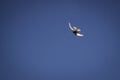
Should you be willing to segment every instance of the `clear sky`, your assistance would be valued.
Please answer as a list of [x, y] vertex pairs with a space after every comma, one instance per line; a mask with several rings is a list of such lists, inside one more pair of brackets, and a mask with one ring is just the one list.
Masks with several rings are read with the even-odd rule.
[[[1, 14], [0, 32], [1, 34], [1, 43], [0, 47], [1, 47], [0, 53], [1, 57], [1, 71], [0, 80], [120, 80], [120, 22], [120, 2], [117, 0], [72, 0], [32, 0], [34, 1], [24, 0], [14, 1], [1, 1]], [[77, 37], [70, 31], [68, 26], [68, 22], [71, 22], [75, 26], [81, 28], [81, 32], [86, 36], [83, 37]]]

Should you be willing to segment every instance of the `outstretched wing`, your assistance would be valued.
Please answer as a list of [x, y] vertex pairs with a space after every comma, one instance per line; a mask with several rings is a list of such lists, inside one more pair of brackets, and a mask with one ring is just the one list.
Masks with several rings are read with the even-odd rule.
[[79, 37], [85, 36], [83, 34], [77, 33], [76, 36], [81, 36]]
[[69, 24], [69, 28], [73, 31], [73, 29], [70, 22], [67, 24]]

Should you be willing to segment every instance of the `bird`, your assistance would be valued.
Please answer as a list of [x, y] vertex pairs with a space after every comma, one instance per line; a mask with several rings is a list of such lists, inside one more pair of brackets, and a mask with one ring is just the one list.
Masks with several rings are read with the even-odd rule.
[[78, 36], [81, 37], [85, 35], [78, 33], [81, 31], [80, 28], [74, 27], [76, 26], [71, 26], [71, 23], [69, 21], [68, 25], [69, 23], [69, 27], [71, 31], [72, 31], [75, 36]]

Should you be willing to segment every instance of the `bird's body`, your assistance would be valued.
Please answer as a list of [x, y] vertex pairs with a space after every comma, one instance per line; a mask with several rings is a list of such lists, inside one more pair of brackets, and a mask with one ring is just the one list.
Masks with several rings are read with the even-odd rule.
[[80, 31], [80, 29], [74, 26], [72, 28], [71, 23], [69, 23], [69, 27], [76, 36], [84, 36], [84, 35], [79, 33]]

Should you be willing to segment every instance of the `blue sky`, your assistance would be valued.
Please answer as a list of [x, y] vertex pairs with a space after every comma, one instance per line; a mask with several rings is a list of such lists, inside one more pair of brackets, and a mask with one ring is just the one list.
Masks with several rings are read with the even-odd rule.
[[[120, 58], [119, 60], [120, 55], [120, 51], [119, 49], [120, 45], [119, 41], [120, 41], [119, 33], [120, 27], [119, 29], [120, 23], [119, 25], [120, 17], [120, 8], [119, 1], [115, 0], [98, 0], [92, 1], [88, 0], [82, 1], [84, 0], [57, 0], [59, 1], [49, 0], [29, 1], [7, 1], [1, 2], [1, 25], [0, 29], [1, 35], [1, 49], [0, 53], [1, 57], [1, 80], [120, 80]], [[73, 35], [68, 26], [68, 22], [72, 22], [72, 25], [77, 26], [81, 28], [81, 32], [86, 36], [82, 37], [77, 37]]]

